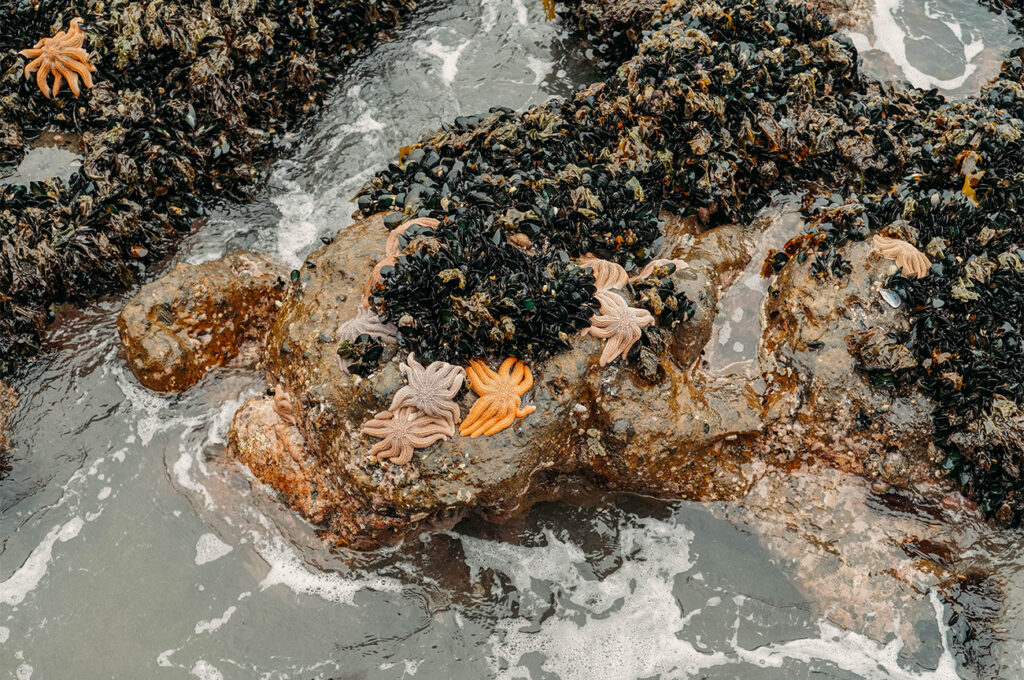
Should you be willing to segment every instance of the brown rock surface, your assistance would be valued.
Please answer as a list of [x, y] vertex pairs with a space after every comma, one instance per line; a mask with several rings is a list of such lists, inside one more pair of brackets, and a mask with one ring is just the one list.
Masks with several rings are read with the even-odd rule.
[[[379, 370], [367, 379], [344, 371], [338, 356], [337, 327], [356, 315], [366, 278], [383, 257], [387, 230], [380, 215], [358, 222], [311, 256], [284, 297], [273, 288], [273, 265], [258, 261], [266, 275], [237, 276], [238, 266], [251, 269], [257, 261], [239, 254], [199, 268], [178, 268], [141, 295], [122, 316], [122, 326], [136, 329], [129, 351], [149, 385], [191, 385], [208, 367], [228, 359], [242, 341], [256, 339], [276, 300], [282, 300], [265, 342], [264, 368], [294, 424], [282, 420], [271, 398], [256, 398], [238, 411], [231, 432], [231, 452], [312, 522], [321, 523], [337, 543], [365, 548], [394, 540], [425, 524], [448, 524], [471, 510], [505, 516], [551, 490], [561, 475], [584, 475], [609, 488], [698, 500], [731, 499], [747, 493], [771, 463], [791, 465], [817, 460], [889, 485], [919, 480], [930, 451], [929, 405], [899, 380], [873, 381], [861, 368], [886, 371], [886, 363], [913, 361], [890, 344], [888, 334], [906, 327], [902, 312], [885, 306], [877, 291], [893, 265], [871, 255], [869, 243], [852, 244], [844, 251], [853, 273], [841, 279], [815, 279], [808, 262], [791, 261], [769, 287], [760, 275], [765, 252], [793, 234], [800, 220], [786, 222], [784, 212], [744, 226], [723, 226], [700, 234], [691, 220], [667, 220], [664, 257], [683, 261], [672, 276], [695, 304], [695, 315], [667, 336], [667, 349], [643, 370], [621, 361], [599, 367], [600, 340], [577, 336], [571, 350], [531, 366], [535, 382], [523, 401], [537, 410], [495, 436], [474, 438], [458, 436], [417, 451], [410, 464], [398, 466], [368, 455], [376, 439], [359, 433], [362, 424], [387, 407], [404, 381], [398, 365], [407, 353], [389, 345]], [[723, 355], [729, 322], [745, 318], [745, 352], [739, 359]], [[474, 400], [466, 388], [456, 399], [464, 417]], [[156, 315], [159, 309], [179, 310], [170, 324]], [[198, 302], [177, 303], [199, 287]]]
[[179, 264], [167, 275], [144, 286], [122, 311], [118, 319], [118, 328], [129, 367], [142, 384], [152, 390], [168, 392], [183, 391], [193, 386], [213, 367], [224, 364], [234, 358], [244, 345], [262, 342], [277, 307], [285, 292], [286, 268], [262, 255], [235, 253], [219, 260], [198, 265]]
[[10, 452], [11, 444], [9, 438], [10, 419], [14, 409], [18, 404], [17, 396], [13, 389], [8, 386], [2, 381], [0, 381], [0, 476], [11, 468], [6, 463], [7, 456]]

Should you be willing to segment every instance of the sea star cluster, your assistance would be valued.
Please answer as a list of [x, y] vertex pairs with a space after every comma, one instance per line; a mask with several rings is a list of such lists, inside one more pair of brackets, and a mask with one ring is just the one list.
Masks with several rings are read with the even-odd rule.
[[[22, 50], [19, 54], [31, 60], [24, 68], [26, 80], [35, 72], [38, 87], [47, 99], [58, 95], [65, 80], [76, 98], [81, 94], [79, 77], [86, 88], [93, 88], [92, 72], [96, 70], [92, 64], [88, 53], [82, 47], [85, 35], [81, 28], [83, 21], [80, 17], [71, 20], [67, 31], [61, 31], [51, 38], [41, 39], [33, 48]], [[47, 79], [52, 73], [53, 77], [52, 91]]]
[[361, 430], [365, 434], [382, 439], [370, 449], [370, 454], [381, 460], [388, 460], [400, 466], [410, 461], [414, 450], [424, 448], [454, 435], [460, 412], [453, 399], [461, 388], [465, 377], [465, 369], [443, 362], [434, 362], [425, 367], [410, 354], [405, 362], [400, 364], [409, 384], [396, 391], [390, 407], [365, 423]]

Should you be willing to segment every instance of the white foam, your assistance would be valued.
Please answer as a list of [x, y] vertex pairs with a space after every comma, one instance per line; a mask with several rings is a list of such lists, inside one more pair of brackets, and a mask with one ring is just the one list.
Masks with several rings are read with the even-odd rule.
[[197, 539], [195, 562], [197, 566], [209, 563], [215, 561], [228, 554], [233, 550], [233, 547], [222, 541], [219, 537], [212, 533], [205, 533]]
[[253, 544], [261, 558], [266, 562], [270, 569], [260, 584], [261, 591], [280, 584], [298, 594], [316, 596], [328, 601], [345, 604], [353, 603], [355, 594], [365, 589], [371, 589], [379, 591], [398, 592], [402, 586], [396, 581], [379, 577], [367, 579], [343, 578], [340, 574], [315, 567], [311, 569], [305, 565], [297, 553], [278, 535], [268, 537], [261, 534], [253, 534]]
[[9, 628], [0, 625], [0, 644], [6, 643], [9, 638], [10, 632]]
[[201, 680], [223, 680], [223, 676], [219, 670], [207, 661], [203, 660], [198, 660], [193, 666], [190, 673]]
[[[897, 20], [896, 16], [904, 0], [876, 0], [875, 10], [872, 16], [872, 26], [875, 37], [873, 45], [863, 33], [851, 33], [850, 36], [859, 52], [877, 50], [886, 53], [901, 71], [903, 75], [913, 86], [924, 89], [937, 88], [947, 90], [954, 90], [962, 86], [977, 69], [977, 65], [971, 62], [972, 58], [981, 52], [983, 45], [975, 45], [973, 40], [969, 45], [964, 45], [964, 53], [966, 65], [962, 74], [955, 78], [943, 79], [927, 74], [911, 64], [906, 52], [906, 33]], [[954, 33], [961, 32], [958, 25]]]
[[527, 59], [527, 66], [535, 74], [534, 85], [541, 85], [547, 77], [552, 72], [554, 63], [549, 60], [544, 60], [530, 55]]
[[193, 461], [193, 456], [187, 452], [182, 452], [172, 467], [175, 478], [178, 484], [182, 487], [203, 496], [206, 509], [213, 509], [215, 506], [212, 497], [207, 489], [201, 484], [193, 480], [190, 473]]
[[424, 53], [434, 57], [441, 61], [439, 73], [442, 83], [446, 86], [451, 86], [458, 72], [458, 62], [465, 48], [471, 43], [467, 40], [456, 47], [450, 47], [432, 39], [429, 44], [419, 40], [416, 45]]
[[289, 266], [296, 267], [301, 263], [305, 252], [315, 240], [319, 230], [316, 222], [313, 218], [316, 211], [317, 199], [306, 191], [294, 180], [282, 177], [279, 181], [284, 186], [285, 192], [275, 194], [271, 200], [282, 214], [277, 231], [277, 255]]
[[955, 661], [948, 644], [948, 629], [943, 620], [942, 606], [935, 591], [931, 591], [929, 595], [942, 638], [943, 652], [934, 671], [927, 673], [918, 673], [906, 670], [899, 665], [898, 656], [904, 644], [898, 637], [882, 645], [862, 635], [839, 628], [826, 621], [819, 622], [820, 638], [790, 640], [784, 643], [775, 643], [748, 650], [738, 646], [734, 635], [733, 644], [734, 650], [741, 659], [758, 666], [780, 668], [787, 659], [808, 663], [825, 661], [833, 664], [838, 668], [866, 678], [883, 678], [895, 680], [960, 680]]
[[675, 575], [692, 567], [688, 548], [694, 536], [685, 526], [648, 519], [624, 528], [620, 534], [623, 566], [597, 581], [580, 569], [582, 549], [546, 533], [543, 547], [526, 547], [492, 543], [467, 537], [462, 538], [467, 561], [475, 574], [485, 567], [502, 571], [525, 595], [533, 577], [551, 582], [553, 589], [570, 602], [555, 609], [560, 612], [527, 630], [522, 630], [523, 620], [503, 620], [498, 623], [499, 632], [490, 638], [493, 651], [492, 670], [497, 678], [530, 677], [529, 669], [520, 665], [524, 655], [538, 652], [544, 656], [543, 670], [565, 680], [591, 678], [685, 677], [702, 669], [729, 662], [723, 652], [703, 653], [677, 635], [699, 609], [682, 616], [673, 593]]
[[17, 680], [30, 680], [33, 674], [33, 668], [31, 665], [22, 663], [17, 669], [15, 676]]
[[223, 613], [221, 617], [209, 620], [204, 620], [197, 622], [194, 630], [195, 634], [199, 634], [216, 631], [229, 621], [232, 615], [238, 609], [234, 606], [231, 606]]
[[105, 485], [100, 491], [97, 495], [97, 499], [101, 501], [107, 499], [111, 495], [112, 491], [111, 487]]
[[47, 572], [52, 556], [53, 547], [57, 541], [65, 542], [77, 536], [84, 523], [80, 517], [74, 517], [63, 525], [54, 526], [32, 552], [19, 569], [14, 572], [9, 578], [0, 584], [0, 603], [16, 606], [22, 602], [26, 596], [38, 586]]

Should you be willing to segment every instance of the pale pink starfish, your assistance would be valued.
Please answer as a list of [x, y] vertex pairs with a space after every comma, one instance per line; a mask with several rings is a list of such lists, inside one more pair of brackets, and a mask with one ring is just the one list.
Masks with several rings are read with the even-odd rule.
[[361, 433], [382, 439], [368, 451], [379, 460], [388, 459], [399, 466], [410, 462], [414, 450], [424, 448], [454, 435], [455, 431], [454, 425], [445, 418], [427, 416], [413, 407], [404, 407], [395, 412], [389, 410], [381, 412], [362, 426]]
[[399, 364], [406, 376], [408, 384], [396, 392], [389, 410], [395, 412], [404, 407], [413, 407], [428, 416], [444, 417], [454, 425], [460, 418], [460, 410], [453, 400], [461, 388], [465, 377], [465, 370], [461, 367], [440, 361], [434, 362], [425, 367], [416, 361], [411, 352], [406, 362]]
[[297, 423], [295, 416], [291, 397], [282, 384], [277, 384], [273, 400], [273, 409], [281, 418], [285, 422], [291, 425], [296, 425]]
[[386, 343], [394, 343], [397, 339], [397, 329], [394, 325], [381, 322], [379, 316], [367, 307], [362, 306], [357, 309], [356, 316], [340, 325], [336, 333], [338, 342], [353, 341], [361, 335], [365, 334], [373, 339], [380, 340]]
[[628, 282], [629, 278], [624, 268], [614, 262], [598, 258], [592, 254], [587, 254], [579, 259], [581, 266], [591, 268], [595, 281], [595, 286], [599, 291], [614, 288], [620, 288]]
[[[397, 329], [394, 325], [381, 322], [377, 314], [368, 308], [361, 306], [356, 310], [356, 316], [342, 323], [336, 331], [337, 341], [341, 343], [346, 342], [353, 342], [360, 336], [365, 334], [371, 338], [390, 344], [397, 341]], [[338, 356], [338, 363], [342, 371], [347, 372], [353, 360]]]
[[400, 251], [399, 237], [405, 233], [410, 228], [414, 226], [422, 226], [430, 228], [437, 227], [440, 223], [437, 219], [423, 217], [406, 221], [395, 228], [388, 235], [385, 246], [385, 254], [386, 258], [393, 257], [397, 257]]
[[592, 326], [584, 332], [606, 340], [600, 359], [600, 366], [605, 366], [619, 357], [625, 357], [633, 345], [640, 337], [642, 328], [654, 324], [655, 319], [647, 310], [629, 306], [621, 295], [610, 291], [598, 291], [595, 296], [600, 303], [600, 313], [591, 319]]

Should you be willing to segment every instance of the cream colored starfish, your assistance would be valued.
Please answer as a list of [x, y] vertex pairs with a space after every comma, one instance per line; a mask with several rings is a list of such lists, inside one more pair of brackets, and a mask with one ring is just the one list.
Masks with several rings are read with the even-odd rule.
[[407, 221], [394, 228], [388, 235], [385, 245], [385, 254], [386, 258], [397, 257], [401, 250], [400, 246], [399, 237], [405, 233], [410, 228], [414, 226], [422, 226], [430, 228], [436, 227], [441, 223], [437, 220], [432, 218], [416, 218]]
[[273, 409], [281, 418], [285, 422], [291, 425], [296, 425], [297, 421], [295, 417], [294, 410], [291, 397], [282, 384], [277, 384], [273, 400]]
[[587, 254], [579, 259], [582, 267], [588, 267], [592, 270], [597, 291], [614, 288], [620, 288], [628, 282], [629, 278], [624, 268], [614, 262], [598, 258], [592, 254]]
[[454, 425], [445, 418], [427, 416], [413, 407], [404, 407], [395, 412], [389, 410], [381, 412], [362, 426], [361, 433], [382, 439], [368, 451], [379, 460], [387, 460], [398, 465], [402, 465], [411, 461], [414, 449], [421, 449], [454, 435], [455, 431]]
[[373, 339], [380, 340], [387, 343], [394, 343], [397, 339], [397, 328], [391, 324], [381, 322], [379, 316], [369, 308], [360, 306], [357, 310], [355, 317], [341, 324], [338, 328], [336, 333], [338, 342], [354, 341], [361, 335], [367, 335]]
[[600, 358], [600, 366], [605, 366], [619, 357], [625, 357], [633, 345], [640, 337], [642, 328], [654, 324], [655, 319], [646, 309], [630, 307], [619, 294], [609, 291], [599, 291], [595, 296], [600, 303], [600, 313], [592, 318], [590, 327], [585, 331], [598, 338], [607, 340]]
[[876, 234], [873, 238], [873, 248], [874, 252], [888, 259], [894, 260], [905, 276], [909, 277], [923, 278], [929, 274], [932, 262], [919, 250], [911, 244], [903, 240], [891, 238]]
[[410, 352], [406, 362], [399, 364], [406, 376], [408, 384], [396, 392], [389, 410], [395, 412], [404, 407], [414, 407], [424, 414], [430, 416], [442, 417], [451, 422], [452, 426], [460, 420], [460, 410], [453, 400], [461, 388], [465, 377], [465, 369], [445, 362], [434, 362], [426, 367], [416, 361]]
[[[22, 50], [19, 54], [31, 60], [25, 67], [24, 74], [27, 80], [35, 71], [37, 84], [46, 98], [51, 98], [59, 93], [65, 79], [76, 98], [80, 95], [79, 77], [87, 88], [94, 87], [91, 73], [95, 71], [88, 54], [82, 47], [85, 35], [81, 28], [82, 18], [71, 19], [68, 32], [60, 31], [54, 37], [41, 39], [33, 48]], [[53, 86], [51, 90], [46, 78], [53, 73]]]

